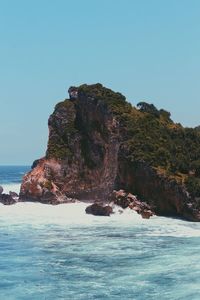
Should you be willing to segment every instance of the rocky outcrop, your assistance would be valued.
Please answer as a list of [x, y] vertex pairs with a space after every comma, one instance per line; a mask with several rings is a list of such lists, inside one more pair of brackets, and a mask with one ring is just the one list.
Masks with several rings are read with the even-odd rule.
[[113, 213], [113, 210], [111, 206], [107, 205], [106, 206], [102, 204], [96, 203], [93, 204], [88, 206], [85, 211], [87, 214], [91, 214], [97, 216], [111, 216], [109, 215]]
[[115, 180], [117, 172], [117, 160], [119, 145], [119, 129], [118, 122], [112, 113], [102, 99], [96, 99], [88, 95], [83, 92], [79, 91], [77, 100], [73, 98], [60, 103], [56, 107], [54, 112], [49, 119], [49, 139], [46, 157], [34, 162], [32, 171], [25, 175], [21, 187], [20, 198], [23, 200], [38, 201], [46, 203], [64, 202], [68, 202], [68, 199], [75, 198], [81, 200], [90, 200], [94, 201], [103, 200], [105, 201], [114, 188]]
[[0, 203], [4, 204], [5, 205], [11, 205], [17, 203], [18, 201], [10, 195], [6, 194], [1, 194], [0, 197]]
[[139, 162], [127, 165], [125, 162], [120, 162], [119, 165], [119, 178], [118, 178], [120, 186], [125, 189], [130, 191], [148, 203], [153, 211], [158, 215], [169, 216], [176, 216], [183, 217], [188, 220], [193, 221], [200, 221], [200, 213], [197, 201], [189, 195], [184, 185], [178, 184], [175, 180], [160, 174], [156, 170], [143, 162]]
[[[54, 205], [64, 203], [71, 203], [76, 201], [75, 197], [69, 197], [64, 194], [59, 187], [57, 182], [60, 178], [59, 176], [57, 180], [53, 177], [57, 178], [61, 169], [61, 163], [55, 159], [51, 159], [47, 160], [44, 158], [37, 161], [36, 166], [32, 170], [32, 171], [28, 173], [24, 176], [20, 194], [20, 201], [38, 201], [45, 204], [52, 204]], [[59, 175], [62, 176], [62, 173]]]
[[18, 202], [18, 194], [14, 192], [11, 192], [10, 190], [9, 194], [7, 194], [3, 193], [3, 187], [0, 186], [0, 203], [4, 204], [5, 205], [10, 205], [14, 204]]
[[155, 214], [151, 209], [150, 205], [142, 201], [138, 201], [137, 197], [130, 193], [127, 193], [123, 190], [116, 191], [114, 190], [110, 198], [110, 201], [116, 205], [117, 205], [123, 208], [124, 209], [128, 207], [131, 209], [135, 211], [139, 214], [144, 218], [147, 219], [154, 215]]
[[[150, 217], [154, 212], [159, 215], [172, 216], [178, 216], [193, 221], [200, 221], [200, 182], [198, 153], [196, 149], [200, 149], [200, 134], [196, 131], [186, 130], [180, 125], [173, 123], [168, 112], [161, 110], [157, 110], [154, 106], [141, 102], [138, 109], [131, 106], [122, 95], [105, 88], [99, 84], [87, 86], [73, 87], [69, 89], [69, 99], [57, 104], [53, 113], [48, 120], [49, 132], [49, 139], [45, 157], [34, 162], [31, 171], [24, 176], [20, 192], [20, 201], [37, 201], [54, 204], [65, 203], [77, 200], [108, 203], [113, 191], [123, 189], [127, 192], [122, 197], [115, 193], [114, 202], [124, 208], [128, 206], [136, 211], [146, 218]], [[185, 148], [184, 138], [187, 142], [187, 147], [191, 147], [191, 151]], [[191, 154], [194, 150], [193, 160], [195, 164], [191, 164]], [[159, 166], [165, 170], [161, 176]], [[188, 158], [183, 159], [182, 151]], [[177, 180], [177, 176], [181, 176], [181, 181]], [[191, 173], [191, 168], [196, 170]], [[179, 155], [175, 156], [177, 150]], [[190, 178], [192, 173], [194, 178]]]

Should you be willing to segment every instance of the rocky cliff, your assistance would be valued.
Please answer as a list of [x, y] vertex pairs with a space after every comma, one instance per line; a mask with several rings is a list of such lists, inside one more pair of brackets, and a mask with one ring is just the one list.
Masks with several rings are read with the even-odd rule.
[[34, 162], [32, 171], [25, 175], [21, 186], [20, 199], [24, 200], [55, 204], [72, 201], [75, 199], [107, 202], [114, 189], [117, 190], [122, 189], [135, 194], [143, 201], [147, 202], [157, 214], [181, 216], [189, 220], [200, 221], [199, 207], [200, 183], [198, 169], [200, 165], [199, 161], [200, 139], [199, 132], [194, 129], [185, 129], [179, 124], [173, 123], [168, 112], [156, 109], [152, 104], [139, 103], [138, 108], [132, 107], [120, 93], [115, 93], [99, 84], [93, 85], [83, 85], [77, 88], [72, 86], [69, 90], [69, 98], [57, 104], [53, 113], [49, 119], [49, 138], [46, 156]]
[[[84, 92], [84, 89], [78, 89], [78, 97], [66, 100], [56, 105], [54, 113], [49, 117], [49, 139], [46, 157], [36, 162], [32, 171], [25, 176], [22, 184], [20, 196], [24, 199], [36, 200], [44, 202], [58, 202], [69, 201], [69, 199], [90, 200], [106, 200], [110, 192], [114, 189], [115, 181], [117, 174], [117, 160], [120, 142], [119, 135], [119, 126], [118, 122], [104, 101]], [[124, 100], [122, 96], [118, 94], [119, 102]], [[101, 86], [96, 86], [97, 91]]]

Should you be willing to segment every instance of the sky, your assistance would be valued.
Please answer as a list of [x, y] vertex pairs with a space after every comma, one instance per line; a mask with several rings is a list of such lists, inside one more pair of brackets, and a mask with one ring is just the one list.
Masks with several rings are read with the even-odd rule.
[[90, 84], [99, 82], [108, 87], [125, 95], [128, 101], [135, 105], [141, 101], [152, 103], [159, 108], [163, 108], [171, 112], [173, 120], [189, 127], [200, 125], [200, 1], [195, 0], [58, 0], [0, 0], [0, 139], [1, 143], [0, 152], [0, 165], [29, 165], [37, 158], [44, 156], [48, 138], [48, 132], [47, 121], [56, 103], [68, 97], [67, 92], [69, 86], [73, 85], [77, 86], [84, 83]]

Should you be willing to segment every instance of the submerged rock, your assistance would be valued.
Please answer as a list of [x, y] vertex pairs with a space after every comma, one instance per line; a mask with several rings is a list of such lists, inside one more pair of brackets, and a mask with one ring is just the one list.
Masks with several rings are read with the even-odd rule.
[[94, 204], [88, 206], [85, 211], [86, 211], [87, 214], [91, 214], [97, 216], [111, 216], [109, 215], [113, 213], [113, 211], [112, 207], [108, 205], [104, 206], [103, 204], [94, 203]]

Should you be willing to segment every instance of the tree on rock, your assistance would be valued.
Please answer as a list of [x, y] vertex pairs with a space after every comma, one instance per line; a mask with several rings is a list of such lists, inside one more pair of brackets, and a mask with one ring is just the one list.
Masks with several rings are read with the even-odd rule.
[[152, 104], [151, 104], [144, 102], [140, 102], [137, 104], [137, 108], [142, 112], [144, 112], [152, 114], [156, 116], [159, 116], [159, 112], [156, 107]]

